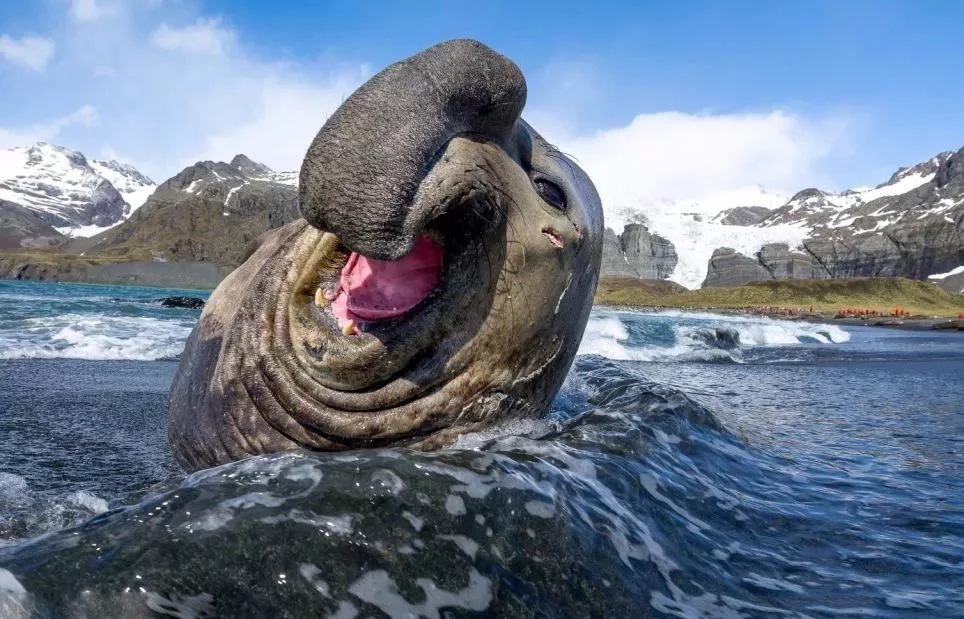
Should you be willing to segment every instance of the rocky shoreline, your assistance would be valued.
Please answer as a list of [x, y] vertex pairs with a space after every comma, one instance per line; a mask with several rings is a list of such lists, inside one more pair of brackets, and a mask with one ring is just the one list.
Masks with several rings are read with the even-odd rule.
[[208, 262], [193, 261], [189, 262], [107, 261], [52, 254], [47, 257], [39, 257], [0, 253], [0, 279], [28, 281], [46, 281], [193, 289], [213, 289], [230, 272], [231, 268]]
[[778, 320], [807, 322], [843, 326], [856, 326], [879, 327], [918, 331], [935, 330], [964, 333], [964, 319], [960, 318], [929, 316], [912, 316], [901, 318], [879, 316], [862, 318], [854, 317], [838, 317], [835, 313], [823, 312], [807, 312], [790, 315], [782, 312], [761, 312], [750, 309], [679, 306], [632, 306], [597, 304], [595, 307], [624, 311], [652, 312], [667, 311], [677, 311], [687, 313], [711, 313], [726, 316], [760, 317]]

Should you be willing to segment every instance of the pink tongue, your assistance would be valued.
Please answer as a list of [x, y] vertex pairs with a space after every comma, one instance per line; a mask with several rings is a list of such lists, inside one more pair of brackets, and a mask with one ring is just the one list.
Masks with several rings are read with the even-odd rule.
[[436, 285], [442, 263], [442, 249], [428, 236], [421, 236], [408, 254], [395, 261], [374, 260], [353, 252], [341, 272], [340, 287], [330, 306], [341, 327], [349, 320], [371, 321], [397, 317], [405, 314], [427, 297]]

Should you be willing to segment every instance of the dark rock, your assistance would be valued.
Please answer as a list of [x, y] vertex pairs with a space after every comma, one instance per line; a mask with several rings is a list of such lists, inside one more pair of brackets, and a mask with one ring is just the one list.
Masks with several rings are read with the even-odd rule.
[[743, 255], [730, 248], [721, 248], [715, 250], [709, 262], [707, 275], [702, 285], [703, 287], [714, 286], [730, 286], [739, 285], [747, 282], [774, 279], [769, 271], [760, 264], [758, 260]]
[[114, 224], [121, 220], [128, 209], [128, 205], [119, 192], [110, 182], [104, 180], [95, 187], [92, 193], [88, 217], [84, 220], [79, 220], [82, 225], [106, 226]]
[[242, 216], [250, 216], [262, 213], [267, 215], [269, 222], [269, 228], [279, 227], [300, 218], [300, 211], [297, 191], [294, 187], [268, 182], [251, 182], [238, 188], [232, 196], [229, 202], [225, 204], [225, 211]]
[[25, 248], [44, 248], [58, 245], [66, 238], [51, 226], [40, 214], [33, 210], [11, 202], [0, 200], [0, 249]]
[[206, 303], [205, 300], [197, 297], [185, 296], [173, 296], [155, 300], [155, 303], [157, 303], [164, 307], [173, 308], [202, 309]]
[[159, 185], [157, 191], [161, 192], [176, 191], [180, 192], [187, 191], [194, 193], [199, 193], [200, 185], [205, 182], [210, 183], [220, 180], [235, 181], [240, 181], [243, 177], [239, 170], [224, 162], [202, 161], [189, 166], [174, 176]]
[[798, 192], [792, 196], [789, 202], [800, 202], [812, 199], [821, 199], [825, 197], [826, 193], [816, 188], [808, 188]]
[[950, 185], [960, 187], [964, 184], [964, 147], [955, 153], [950, 155], [943, 159], [938, 167], [933, 183], [939, 188], [944, 188]]
[[646, 225], [637, 223], [626, 224], [622, 235], [617, 235], [612, 229], [607, 229], [604, 238], [601, 277], [633, 277], [642, 279], [661, 280], [668, 279], [679, 261], [674, 246], [666, 239], [649, 231]]
[[601, 266], [601, 276], [606, 277], [636, 277], [635, 271], [629, 263], [623, 251], [620, 237], [611, 229], [607, 228], [604, 233]]
[[810, 254], [798, 252], [791, 252], [787, 244], [768, 244], [761, 249], [756, 256], [758, 261], [769, 273], [771, 279], [825, 279], [830, 277], [828, 271]]
[[240, 170], [244, 173], [251, 175], [263, 175], [272, 173], [272, 169], [265, 165], [254, 161], [242, 154], [238, 154], [231, 160], [230, 165]]
[[668, 279], [678, 263], [678, 258], [674, 246], [666, 239], [655, 234], [650, 233], [646, 226], [639, 224], [628, 224], [620, 238], [623, 252], [629, 265], [640, 279]]
[[719, 223], [724, 225], [747, 226], [754, 226], [765, 220], [773, 211], [773, 209], [760, 206], [741, 206], [724, 211], [718, 219]]
[[959, 330], [964, 331], [964, 320], [960, 319], [955, 319], [942, 322], [935, 323], [931, 328], [935, 330]]
[[964, 208], [953, 221], [943, 216], [929, 216], [923, 219], [909, 218], [879, 232], [853, 234], [848, 231], [838, 231], [820, 234], [804, 242], [805, 249], [833, 277], [885, 276], [925, 279], [931, 274], [947, 272], [964, 263]]

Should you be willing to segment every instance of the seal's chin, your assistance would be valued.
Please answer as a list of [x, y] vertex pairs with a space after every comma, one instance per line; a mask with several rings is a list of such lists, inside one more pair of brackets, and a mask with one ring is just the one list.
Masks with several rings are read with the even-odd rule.
[[443, 251], [439, 244], [427, 234], [418, 238], [411, 251], [397, 260], [385, 261], [370, 258], [355, 252], [350, 253], [337, 281], [337, 289], [326, 291], [325, 296], [330, 302], [330, 310], [345, 335], [357, 334], [357, 327], [366, 323], [402, 317], [425, 300], [430, 295], [437, 285], [443, 267]]

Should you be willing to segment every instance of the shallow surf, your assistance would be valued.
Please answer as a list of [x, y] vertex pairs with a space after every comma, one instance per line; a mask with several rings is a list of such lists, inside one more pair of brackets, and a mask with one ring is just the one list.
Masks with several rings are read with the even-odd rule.
[[[644, 616], [963, 616], [964, 608], [964, 339], [957, 334], [915, 333], [699, 314], [594, 311], [578, 358], [547, 419], [462, 438], [452, 449], [430, 454], [385, 450], [332, 454], [295, 453], [255, 458], [184, 477], [173, 464], [166, 443], [165, 402], [177, 355], [198, 311], [162, 308], [151, 301], [176, 291], [51, 284], [0, 283], [0, 386], [0, 615], [111, 616], [146, 609], [159, 616], [375, 615]], [[61, 330], [70, 326], [84, 345], [62, 343]], [[19, 327], [28, 318], [40, 321], [35, 331]], [[138, 328], [115, 319], [143, 319]]]

